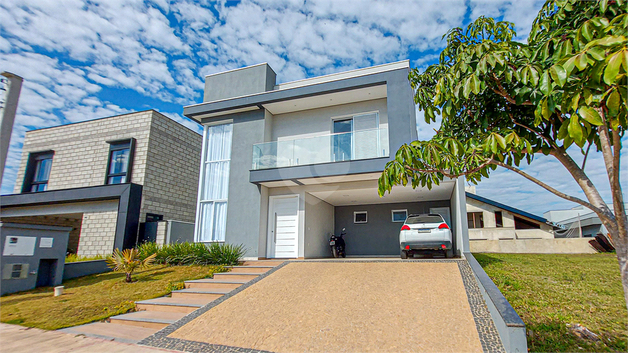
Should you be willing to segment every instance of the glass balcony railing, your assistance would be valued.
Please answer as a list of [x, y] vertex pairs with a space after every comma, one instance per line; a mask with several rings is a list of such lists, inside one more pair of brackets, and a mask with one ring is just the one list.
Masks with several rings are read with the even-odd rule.
[[384, 128], [379, 129], [361, 130], [352, 132], [332, 134], [300, 139], [277, 141], [257, 144], [253, 145], [253, 170], [335, 162], [385, 157], [389, 156], [388, 130]]

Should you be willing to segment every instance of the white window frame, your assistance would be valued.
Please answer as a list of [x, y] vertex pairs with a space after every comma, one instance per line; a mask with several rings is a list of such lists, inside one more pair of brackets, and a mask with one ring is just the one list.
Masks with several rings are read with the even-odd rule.
[[[354, 224], [363, 224], [368, 223], [368, 212], [366, 211], [354, 211], [354, 220], [353, 218]], [[364, 221], [356, 221], [356, 216], [359, 214], [365, 214], [366, 218], [366, 220]]]
[[[401, 223], [405, 222], [405, 221], [408, 217], [408, 213], [407, 209], [400, 209], [396, 210], [391, 210], [391, 221], [395, 223]], [[395, 220], [394, 215], [395, 212], [405, 212], [405, 219], [402, 221]]]
[[[209, 242], [224, 243], [226, 239], [218, 240], [213, 239], [209, 241], [201, 240], [201, 224], [203, 223], [201, 220], [201, 213], [202, 209], [201, 205], [211, 203], [223, 202], [227, 203], [228, 208], [228, 199], [221, 199], [203, 200], [202, 198], [203, 188], [206, 177], [205, 172], [207, 163], [215, 163], [229, 161], [229, 169], [230, 167], [230, 158], [221, 160], [211, 161], [206, 161], [207, 136], [209, 127], [217, 125], [223, 125], [232, 124], [232, 139], [230, 149], [233, 144], [233, 119], [228, 119], [226, 120], [218, 121], [203, 125], [203, 132], [202, 151], [199, 175], [199, 181], [197, 195], [196, 218], [194, 240], [196, 242]], [[214, 223], [214, 215], [212, 212], [212, 228]]]

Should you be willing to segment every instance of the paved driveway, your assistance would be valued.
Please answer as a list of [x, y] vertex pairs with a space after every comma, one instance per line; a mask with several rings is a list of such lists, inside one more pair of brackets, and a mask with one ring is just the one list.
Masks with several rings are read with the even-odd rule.
[[495, 329], [481, 298], [476, 283], [469, 280], [470, 271], [462, 270], [468, 264], [462, 261], [357, 262], [291, 262], [220, 303], [200, 310], [158, 334], [162, 338], [153, 340], [149, 344], [192, 351], [229, 351], [231, 347], [278, 352], [465, 352], [502, 351]]

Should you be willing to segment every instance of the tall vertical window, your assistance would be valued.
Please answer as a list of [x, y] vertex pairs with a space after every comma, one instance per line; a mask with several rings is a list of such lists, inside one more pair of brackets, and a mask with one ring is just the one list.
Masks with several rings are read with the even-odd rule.
[[46, 191], [50, 174], [54, 152], [50, 151], [46, 151], [48, 152], [34, 153], [30, 155], [25, 177], [25, 181], [22, 188], [22, 192], [37, 192]]
[[202, 166], [202, 175], [199, 190], [199, 203], [197, 209], [198, 225], [196, 239], [201, 242], [212, 242], [225, 240], [230, 159], [232, 139], [232, 124], [224, 124], [222, 125], [206, 126]]
[[503, 216], [501, 211], [495, 211], [496, 228], [497, 227], [503, 227]]
[[107, 169], [106, 184], [121, 184], [130, 182], [130, 178], [133, 156], [134, 139], [110, 142], [110, 149]]

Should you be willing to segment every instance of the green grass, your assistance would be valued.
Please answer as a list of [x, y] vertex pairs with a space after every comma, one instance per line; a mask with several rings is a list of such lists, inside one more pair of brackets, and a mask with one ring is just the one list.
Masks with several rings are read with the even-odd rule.
[[[528, 331], [528, 347], [531, 352], [599, 352], [614, 351], [627, 352], [627, 341], [628, 313], [625, 304], [618, 263], [615, 254], [570, 255], [540, 254], [473, 254], [478, 261], [524, 321]], [[581, 324], [600, 336], [601, 341], [597, 342], [582, 339], [568, 332], [567, 324]]]
[[174, 289], [180, 289], [183, 281], [188, 280], [210, 277], [216, 272], [221, 272], [224, 268], [217, 266], [153, 266], [149, 270], [133, 273], [134, 283], [124, 283], [125, 273], [112, 272], [77, 278], [64, 282], [65, 292], [62, 296], [54, 297], [52, 287], [38, 288], [34, 290], [4, 296], [0, 298], [0, 322], [51, 330], [78, 325], [100, 320], [130, 311], [134, 309], [134, 301], [159, 297], [168, 294]]
[[85, 256], [81, 256], [74, 254], [69, 254], [71, 255], [67, 255], [65, 259], [65, 263], [80, 262], [85, 261], [100, 260], [105, 259], [105, 255]]

